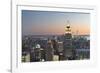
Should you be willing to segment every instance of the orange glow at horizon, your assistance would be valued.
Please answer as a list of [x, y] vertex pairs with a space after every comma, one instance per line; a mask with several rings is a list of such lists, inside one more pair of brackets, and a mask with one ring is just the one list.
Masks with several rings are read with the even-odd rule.
[[25, 35], [47, 35], [45, 34], [49, 35], [48, 34], [52, 35], [61, 34], [65, 34], [66, 31], [65, 30], [67, 24], [69, 24], [71, 28], [71, 31], [72, 35], [89, 35], [90, 33], [90, 21], [91, 23], [90, 19], [91, 21], [90, 17], [90, 13], [76, 12], [63, 12], [47, 11], [35, 11], [27, 10], [23, 10], [22, 13], [22, 34]]
[[[64, 34], [65, 33], [65, 29], [66, 25], [65, 26], [61, 25], [63, 26], [59, 25], [61, 26], [58, 25], [57, 27], [51, 26], [48, 27], [44, 29], [38, 29], [40, 30], [36, 29], [32, 29], [32, 31], [36, 32], [35, 31], [38, 33], [41, 32], [39, 33], [50, 34]], [[77, 35], [75, 34], [82, 35], [89, 35], [90, 33], [90, 26], [88, 26], [85, 24], [73, 24], [75, 25], [70, 25], [71, 27], [71, 31], [73, 35]]]

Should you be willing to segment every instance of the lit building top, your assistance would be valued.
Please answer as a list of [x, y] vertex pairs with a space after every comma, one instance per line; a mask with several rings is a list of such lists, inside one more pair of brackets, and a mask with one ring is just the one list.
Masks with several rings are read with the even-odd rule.
[[65, 33], [71, 33], [71, 28], [69, 24], [69, 21], [67, 21], [67, 24], [65, 29]]

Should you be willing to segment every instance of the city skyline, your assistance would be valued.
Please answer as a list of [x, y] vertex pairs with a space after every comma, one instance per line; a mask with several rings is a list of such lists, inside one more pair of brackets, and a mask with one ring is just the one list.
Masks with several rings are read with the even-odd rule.
[[72, 34], [87, 35], [91, 34], [90, 33], [90, 14], [88, 13], [81, 13], [77, 12], [79, 13], [71, 12], [62, 12], [46, 11], [40, 11], [26, 10], [22, 10], [22, 35], [42, 35], [53, 34], [51, 35], [58, 34], [64, 34], [65, 32], [65, 28], [68, 20], [71, 27], [72, 33]]

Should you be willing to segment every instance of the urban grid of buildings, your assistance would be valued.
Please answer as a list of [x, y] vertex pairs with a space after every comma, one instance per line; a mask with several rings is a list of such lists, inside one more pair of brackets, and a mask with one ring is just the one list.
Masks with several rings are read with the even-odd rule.
[[62, 35], [30, 35], [22, 36], [22, 62], [40, 62], [44, 61], [42, 62], [49, 61], [56, 61], [71, 60], [79, 60], [90, 59], [90, 42], [89, 35], [73, 35], [71, 32], [71, 27], [70, 25], [66, 25], [65, 29], [65, 33]]

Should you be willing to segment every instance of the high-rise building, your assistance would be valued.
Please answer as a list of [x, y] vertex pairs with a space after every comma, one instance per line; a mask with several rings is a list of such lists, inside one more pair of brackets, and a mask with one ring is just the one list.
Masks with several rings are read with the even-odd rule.
[[53, 46], [51, 40], [48, 40], [47, 44], [47, 48], [45, 50], [45, 60], [48, 61], [52, 61], [53, 59], [54, 51]]
[[72, 39], [71, 28], [69, 24], [67, 24], [65, 30], [65, 32], [63, 44], [63, 47], [64, 51], [63, 49], [64, 60], [68, 60], [72, 59], [73, 55], [73, 50]]

